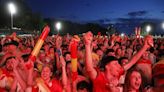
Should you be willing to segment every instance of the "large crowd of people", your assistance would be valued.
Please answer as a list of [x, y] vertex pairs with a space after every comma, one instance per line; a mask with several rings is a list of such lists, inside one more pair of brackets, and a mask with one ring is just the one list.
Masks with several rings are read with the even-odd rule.
[[[135, 37], [131, 38], [127, 36], [122, 37], [117, 34], [113, 34], [109, 36], [94, 35], [90, 32], [86, 32], [81, 36], [72, 36], [68, 34], [63, 36], [58, 35], [48, 36], [39, 52], [39, 53], [34, 62], [29, 59], [30, 54], [33, 50], [39, 36], [19, 37], [14, 33], [5, 37], [0, 37], [0, 92], [164, 92], [164, 38], [153, 39], [152, 36], [148, 35], [143, 38], [139, 38]], [[77, 51], [73, 51], [71, 48], [72, 44], [74, 44]], [[77, 57], [72, 57], [74, 52]], [[77, 70], [73, 69], [77, 66]], [[74, 63], [75, 60], [78, 63]]]

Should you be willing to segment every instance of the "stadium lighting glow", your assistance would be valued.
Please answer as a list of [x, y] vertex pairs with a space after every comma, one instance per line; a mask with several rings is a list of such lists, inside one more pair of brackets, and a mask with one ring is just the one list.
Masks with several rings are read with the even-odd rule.
[[62, 26], [60, 22], [57, 22], [55, 26], [59, 33], [59, 29], [60, 30]]
[[9, 3], [8, 6], [8, 8], [11, 14], [15, 14], [16, 12], [16, 8], [14, 4], [13, 3]]
[[152, 29], [153, 28], [149, 25], [147, 25], [146, 28], [146, 32], [149, 33]]
[[123, 33], [121, 33], [121, 37], [124, 37], [125, 34]]
[[16, 8], [14, 4], [13, 3], [9, 3], [8, 6], [9, 11], [11, 15], [11, 29], [13, 29], [13, 16], [16, 12]]
[[164, 29], [164, 21], [162, 24], [162, 29]]

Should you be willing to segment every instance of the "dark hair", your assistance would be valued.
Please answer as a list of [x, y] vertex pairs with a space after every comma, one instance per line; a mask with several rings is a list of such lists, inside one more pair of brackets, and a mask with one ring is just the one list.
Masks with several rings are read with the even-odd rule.
[[106, 65], [110, 63], [111, 61], [118, 60], [116, 57], [112, 56], [107, 56], [103, 58], [102, 59], [100, 62], [100, 68], [104, 70]]
[[20, 44], [16, 41], [13, 40], [9, 42], [4, 44], [3, 46], [13, 45], [18, 46]]
[[106, 55], [110, 52], [114, 52], [114, 50], [112, 49], [107, 49], [106, 54]]
[[99, 47], [104, 46], [103, 44], [100, 44], [98, 45]]
[[13, 56], [6, 58], [6, 62], [10, 59], [14, 58], [15, 60], [15, 57]]
[[26, 54], [21, 56], [25, 62], [27, 62], [29, 58], [30, 54]]
[[129, 59], [126, 57], [122, 57], [118, 59], [120, 65], [121, 64], [122, 66], [122, 62], [120, 62], [124, 59]]
[[98, 48], [93, 51], [96, 52], [99, 50], [101, 50], [101, 49], [99, 46]]
[[70, 52], [65, 52], [63, 55], [65, 58], [67, 54], [72, 54]]
[[[141, 81], [143, 77], [142, 76], [142, 72], [138, 69], [135, 67], [131, 67], [133, 68], [130, 68], [127, 72], [125, 79], [124, 85], [123, 88], [123, 92], [128, 92], [130, 85], [130, 78], [131, 74], [135, 71], [140, 73], [141, 77]], [[142, 80], [139, 90], [139, 92], [142, 92], [143, 90], [143, 82]]]
[[0, 43], [0, 52], [2, 52], [2, 45]]
[[84, 81], [81, 81], [77, 83], [77, 90], [81, 89], [85, 89], [83, 88], [87, 89], [88, 92], [90, 88], [90, 84], [88, 82]]
[[152, 47], [148, 50], [152, 53], [154, 52], [154, 48]]
[[6, 66], [6, 64], [10, 58], [11, 59], [14, 58], [15, 60], [15, 57], [13, 56], [9, 56], [11, 57], [6, 58], [5, 62], [1, 65], [4, 66]]
[[137, 44], [136, 47], [137, 52], [138, 51], [142, 48], [140, 44]]
[[117, 43], [120, 47], [121, 45], [121, 43], [119, 42], [115, 42], [115, 47]]
[[62, 44], [61, 47], [64, 48], [68, 48], [68, 45], [66, 45]]
[[71, 64], [71, 61], [66, 61], [66, 68], [68, 64]]

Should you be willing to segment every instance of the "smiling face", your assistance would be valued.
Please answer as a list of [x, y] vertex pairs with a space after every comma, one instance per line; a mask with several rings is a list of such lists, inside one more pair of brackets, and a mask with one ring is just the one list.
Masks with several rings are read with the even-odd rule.
[[52, 74], [52, 73], [49, 67], [47, 66], [45, 66], [42, 70], [41, 74], [41, 78], [45, 81], [51, 80], [50, 79], [50, 78]]
[[121, 59], [121, 64], [124, 65], [126, 65], [128, 63], [128, 59], [123, 59], [122, 61]]
[[12, 71], [13, 69], [12, 63], [12, 59], [8, 59], [6, 62], [6, 66], [7, 70]]
[[66, 62], [67, 61], [71, 61], [71, 55], [70, 54], [66, 54], [65, 57]]
[[49, 46], [50, 45], [46, 44], [44, 46], [45, 51], [48, 51], [49, 50]]
[[122, 52], [121, 54], [121, 49], [119, 47], [116, 51], [116, 54], [119, 56], [121, 56]]
[[133, 71], [130, 76], [130, 87], [131, 89], [138, 90], [140, 87], [142, 81], [141, 76], [141, 74], [139, 72], [135, 71]]
[[120, 64], [119, 64], [117, 60], [113, 60], [115, 61], [112, 61], [108, 64], [106, 66], [106, 70], [109, 71], [112, 76], [119, 77], [121, 73], [123, 70], [123, 69]]
[[8, 45], [7, 48], [8, 51], [11, 51], [16, 50], [17, 47], [14, 45]]
[[100, 49], [96, 51], [96, 54], [100, 56], [98, 57], [101, 58], [103, 57], [103, 51]]

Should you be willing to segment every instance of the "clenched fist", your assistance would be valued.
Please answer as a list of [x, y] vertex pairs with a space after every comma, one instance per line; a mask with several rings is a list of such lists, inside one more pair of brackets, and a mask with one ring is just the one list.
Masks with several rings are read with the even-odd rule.
[[83, 36], [84, 38], [85, 45], [91, 45], [93, 39], [93, 35], [90, 31], [88, 32]]
[[155, 46], [153, 44], [153, 39], [151, 35], [147, 35], [144, 39], [144, 45], [151, 47]]

